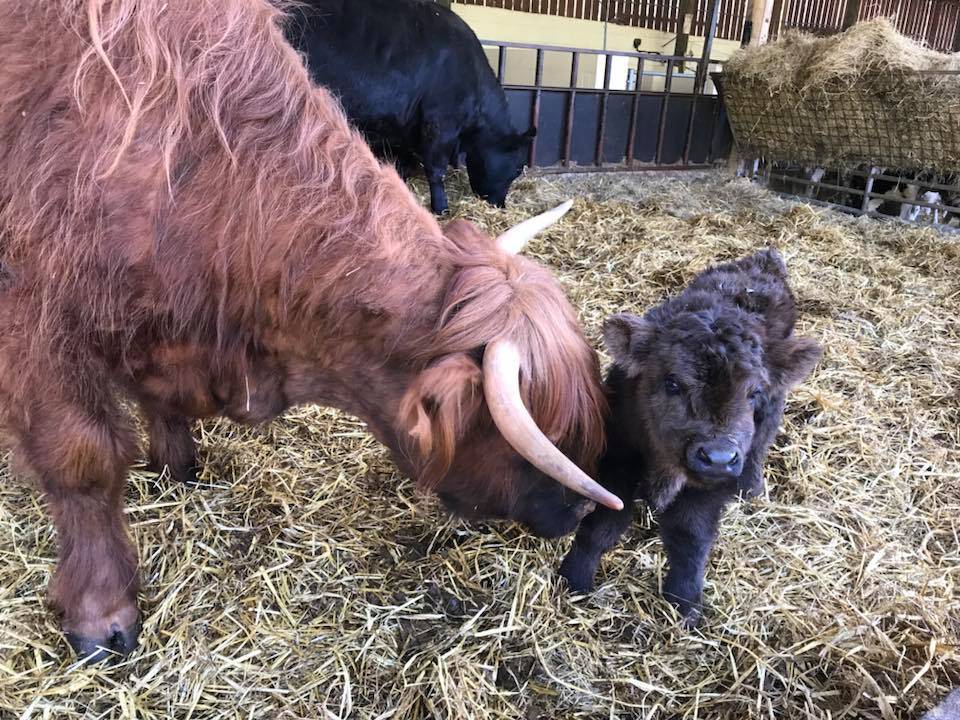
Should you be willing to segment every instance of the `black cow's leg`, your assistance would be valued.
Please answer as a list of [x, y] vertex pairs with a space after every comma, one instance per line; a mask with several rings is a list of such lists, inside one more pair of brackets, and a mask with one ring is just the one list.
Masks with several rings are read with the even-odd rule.
[[196, 485], [198, 466], [195, 442], [192, 435], [189, 421], [181, 416], [148, 412], [148, 431], [150, 443], [148, 469], [160, 474], [166, 466], [172, 479], [187, 484]]
[[434, 166], [425, 168], [431, 196], [431, 208], [435, 214], [440, 215], [446, 212], [448, 208], [448, 202], [444, 186], [445, 174], [445, 168], [442, 170]]
[[456, 137], [446, 138], [436, 123], [424, 122], [421, 138], [421, 156], [431, 195], [431, 207], [434, 213], [440, 215], [448, 210], [448, 202], [444, 185], [445, 176], [451, 156], [457, 144]]
[[567, 581], [571, 590], [575, 592], [586, 592], [592, 589], [602, 555], [614, 546], [631, 523], [634, 513], [633, 498], [637, 487], [640, 470], [629, 465], [614, 471], [601, 472], [601, 477], [606, 488], [620, 497], [624, 504], [623, 510], [616, 511], [601, 506], [584, 518], [579, 527], [572, 545], [560, 567], [560, 573]]
[[701, 618], [701, 602], [705, 568], [709, 553], [716, 536], [720, 518], [728, 496], [717, 492], [710, 492], [687, 488], [658, 516], [659, 532], [668, 558], [669, 568], [663, 589], [664, 595], [680, 612], [687, 627], [695, 627]]

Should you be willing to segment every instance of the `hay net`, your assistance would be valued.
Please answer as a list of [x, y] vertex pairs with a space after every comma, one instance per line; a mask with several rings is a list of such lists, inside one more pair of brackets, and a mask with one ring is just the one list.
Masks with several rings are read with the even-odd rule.
[[840, 35], [820, 37], [789, 31], [781, 39], [764, 46], [743, 48], [728, 61], [723, 74], [723, 91], [734, 135], [743, 154], [770, 159], [835, 167], [866, 165], [915, 170], [933, 170], [945, 173], [960, 171], [960, 54], [938, 53], [900, 34], [886, 18], [859, 23]]

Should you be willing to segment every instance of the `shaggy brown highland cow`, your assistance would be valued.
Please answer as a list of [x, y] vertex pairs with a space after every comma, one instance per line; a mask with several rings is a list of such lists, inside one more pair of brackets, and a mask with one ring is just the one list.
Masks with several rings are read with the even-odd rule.
[[462, 220], [443, 228], [417, 204], [395, 172], [380, 165], [326, 92], [310, 85], [305, 68], [278, 28], [283, 10], [263, 0], [6, 0], [0, 7], [0, 422], [20, 467], [38, 479], [59, 534], [60, 560], [48, 594], [74, 647], [85, 656], [132, 650], [138, 633], [137, 560], [123, 516], [124, 477], [137, 455], [137, 438], [121, 399], [133, 399], [148, 424], [151, 461], [178, 479], [190, 480], [196, 462], [190, 422], [221, 414], [249, 424], [267, 421], [295, 403], [325, 403], [356, 413], [391, 450], [400, 466], [463, 515], [513, 518], [546, 536], [569, 532], [594, 505], [577, 492], [616, 508], [620, 502], [589, 479], [602, 447], [604, 403], [596, 359], [557, 283], [546, 270], [510, 252], [557, 214], [527, 222], [496, 241]]

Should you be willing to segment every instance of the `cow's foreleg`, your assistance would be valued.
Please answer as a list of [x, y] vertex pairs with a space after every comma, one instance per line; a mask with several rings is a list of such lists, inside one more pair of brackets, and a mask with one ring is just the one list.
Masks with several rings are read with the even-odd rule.
[[706, 564], [710, 550], [715, 539], [719, 522], [726, 499], [717, 493], [685, 488], [667, 508], [658, 516], [659, 532], [668, 558], [669, 566], [663, 589], [664, 597], [676, 606], [687, 627], [694, 627], [700, 622], [703, 583]]
[[440, 215], [448, 210], [448, 202], [444, 185], [445, 176], [450, 159], [457, 145], [457, 137], [446, 138], [437, 124], [425, 122], [422, 129], [420, 153], [431, 194], [431, 207], [434, 213]]
[[435, 166], [427, 166], [425, 169], [430, 190], [431, 200], [431, 208], [435, 214], [441, 215], [447, 211], [448, 207], [448, 200], [446, 194], [444, 185], [446, 168], [441, 169]]
[[197, 473], [199, 469], [196, 454], [196, 446], [192, 435], [189, 421], [185, 417], [148, 412], [149, 454], [149, 469], [159, 474], [166, 467], [172, 480], [192, 485], [197, 483]]
[[616, 544], [633, 519], [634, 509], [633, 501], [640, 469], [629, 463], [614, 469], [607, 468], [601, 474], [603, 485], [623, 500], [623, 510], [615, 511], [605, 507], [599, 507], [584, 518], [579, 527], [570, 550], [561, 564], [560, 573], [574, 592], [586, 592], [592, 589], [602, 556]]
[[[24, 416], [29, 418], [19, 434], [18, 458], [39, 480], [59, 536], [59, 563], [49, 587], [49, 602], [60, 615], [63, 628], [71, 645], [80, 656], [98, 660], [108, 657], [109, 651], [124, 654], [136, 648], [139, 625], [137, 602], [137, 557], [128, 535], [122, 508], [126, 473], [135, 455], [136, 441], [128, 421], [110, 398], [98, 396], [98, 383], [82, 382], [83, 399], [58, 400], [43, 398]], [[65, 378], [49, 383], [46, 387], [73, 388], [77, 380]]]

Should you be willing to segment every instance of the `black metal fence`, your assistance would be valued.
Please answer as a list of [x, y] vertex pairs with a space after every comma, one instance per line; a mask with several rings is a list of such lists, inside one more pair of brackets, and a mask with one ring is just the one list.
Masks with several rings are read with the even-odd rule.
[[631, 53], [481, 40], [505, 90], [513, 122], [517, 128], [535, 126], [538, 132], [530, 150], [529, 165], [545, 172], [597, 171], [705, 168], [728, 156], [733, 142], [721, 98], [708, 70], [721, 64], [688, 57], [644, 53]]

